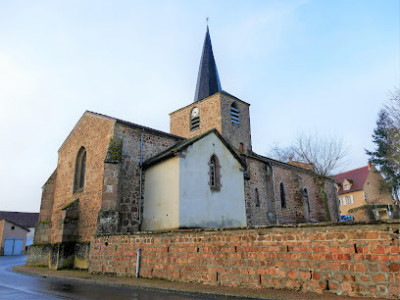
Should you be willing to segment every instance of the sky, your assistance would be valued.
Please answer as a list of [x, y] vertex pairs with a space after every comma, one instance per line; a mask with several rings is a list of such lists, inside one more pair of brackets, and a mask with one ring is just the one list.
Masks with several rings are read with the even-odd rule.
[[371, 138], [378, 112], [390, 94], [400, 84], [400, 0], [353, 0], [233, 1], [186, 1], [97, 1], [22, 1], [0, 0], [0, 186], [2, 193], [0, 200], [0, 210], [38, 212], [40, 207], [41, 188], [57, 165], [57, 151], [85, 110], [90, 110], [169, 132], [169, 113], [193, 102], [197, 76], [206, 27], [205, 19], [209, 16], [209, 24], [214, 53], [223, 89], [250, 104], [253, 150], [263, 155], [267, 154], [272, 145], [287, 146], [301, 132], [341, 137], [351, 148], [346, 170], [366, 165], [368, 159], [364, 149], [373, 149]]

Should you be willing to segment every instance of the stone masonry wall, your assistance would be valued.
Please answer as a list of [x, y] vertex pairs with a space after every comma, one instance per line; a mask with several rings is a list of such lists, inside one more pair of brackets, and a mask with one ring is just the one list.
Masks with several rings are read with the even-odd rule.
[[42, 195], [38, 222], [35, 225], [34, 243], [36, 244], [49, 243], [51, 238], [51, 228], [52, 230], [51, 215], [53, 210], [54, 200], [54, 194], [56, 182], [57, 174], [57, 168], [42, 187]]
[[[120, 213], [120, 232], [134, 232], [138, 230], [139, 189], [140, 183], [140, 151], [141, 135], [142, 129], [138, 128], [134, 128], [117, 123], [115, 136], [123, 140], [122, 145], [122, 158], [119, 182], [119, 186], [120, 190], [119, 195], [120, 205], [119, 209]], [[157, 134], [144, 129], [143, 148], [143, 161], [151, 157], [175, 144], [179, 139], [172, 136]], [[143, 200], [145, 180], [143, 171], [142, 184], [142, 198]]]
[[[307, 220], [315, 222], [317, 221], [322, 222], [328, 220], [327, 213], [324, 202], [321, 196], [319, 187], [314, 180], [314, 177], [310, 174], [293, 169], [274, 166], [275, 186], [278, 214], [278, 216], [280, 223], [293, 222], [302, 222], [307, 221], [306, 214], [306, 207], [305, 200], [301, 191], [306, 188], [309, 196], [310, 212]], [[280, 185], [281, 181], [284, 185], [284, 187], [286, 202], [286, 208], [283, 208], [281, 204], [281, 196]], [[331, 221], [333, 221], [333, 210], [329, 210], [332, 215]], [[326, 195], [330, 199], [332, 198], [330, 192]]]
[[[73, 201], [79, 198], [79, 219], [77, 231], [77, 241], [90, 241], [97, 228], [97, 216], [101, 206], [101, 202], [103, 183], [104, 160], [106, 156], [109, 142], [114, 134], [114, 126], [115, 120], [86, 112], [79, 121], [59, 150], [58, 155], [58, 162], [56, 182], [56, 187], [54, 195], [54, 203], [52, 215], [52, 230], [51, 243], [61, 242], [63, 234], [62, 229], [63, 219], [63, 213], [62, 208]], [[82, 146], [86, 148], [86, 166], [84, 187], [83, 190], [73, 192], [75, 165], [78, 152]]]
[[[232, 146], [238, 150], [240, 148], [239, 144], [244, 143], [244, 149], [250, 150], [252, 149], [250, 127], [249, 104], [248, 104], [228, 95], [223, 92], [220, 92], [194, 103], [170, 114], [170, 133], [187, 138], [190, 138], [203, 133], [214, 128], [216, 128], [220, 133]], [[200, 109], [200, 128], [190, 132], [190, 113], [195, 106]], [[231, 105], [234, 101], [236, 103], [240, 111], [240, 125], [235, 125], [231, 123], [230, 109]]]
[[[224, 93], [220, 93], [221, 101], [222, 135], [233, 147], [240, 150], [240, 143], [243, 143], [245, 152], [248, 153], [246, 150], [252, 151], [251, 135], [249, 106], [250, 105]], [[239, 115], [240, 125], [233, 124], [231, 121], [231, 106], [233, 102], [235, 102], [240, 112]]]
[[49, 243], [50, 241], [51, 236], [52, 224], [50, 221], [40, 221], [36, 223], [35, 228], [34, 240], [34, 244], [40, 244]]
[[[329, 180], [325, 181], [324, 186], [327, 199], [327, 207], [321, 194], [319, 186], [314, 177], [310, 172], [291, 166], [284, 167], [276, 164], [273, 166], [274, 172], [268, 175], [266, 169], [267, 163], [253, 158], [247, 157], [246, 162], [248, 166], [248, 174], [250, 178], [245, 181], [245, 195], [247, 220], [249, 225], [262, 225], [275, 224], [275, 200], [276, 199], [279, 223], [310, 222], [338, 221], [338, 204], [335, 200], [337, 195], [332, 193], [332, 186]], [[286, 203], [286, 208], [281, 207], [281, 196], [280, 185], [281, 181], [284, 185]], [[305, 197], [303, 191], [305, 187], [307, 189], [310, 208], [310, 214], [308, 211]], [[258, 191], [260, 202], [260, 206], [256, 206], [256, 187]], [[275, 179], [275, 197], [274, 200], [273, 175]]]
[[[203, 133], [214, 128], [218, 129], [218, 132], [222, 134], [221, 111], [221, 96], [219, 92], [213, 95], [191, 104], [174, 112], [170, 113], [170, 133], [176, 135], [181, 136], [186, 138], [190, 138]], [[191, 112], [194, 107], [199, 108], [200, 114], [200, 125], [199, 129], [190, 132], [190, 116]]]
[[295, 226], [285, 226], [250, 229], [201, 231], [180, 231], [164, 233], [145, 233], [126, 235], [97, 236], [91, 244], [89, 259], [89, 272], [94, 273], [107, 273], [134, 276], [136, 268], [136, 250], [141, 247], [140, 277], [157, 278], [186, 282], [194, 282], [214, 285], [237, 286], [252, 288], [266, 288], [289, 289], [316, 292], [328, 290], [332, 293], [353, 296], [376, 296], [392, 298], [400, 298], [400, 263], [399, 238], [400, 222], [384, 224], [326, 224]]
[[[250, 178], [244, 182], [245, 192], [245, 202], [247, 222], [248, 225], [266, 225], [275, 224], [275, 208], [273, 190], [271, 177], [267, 176], [266, 165], [264, 162], [252, 159], [246, 159], [246, 161]], [[256, 188], [258, 192], [260, 205], [257, 207], [256, 200]]]
[[43, 186], [42, 189], [42, 195], [40, 208], [39, 219], [38, 221], [50, 221], [53, 208], [55, 186], [57, 174], [57, 169], [56, 169], [49, 178]]

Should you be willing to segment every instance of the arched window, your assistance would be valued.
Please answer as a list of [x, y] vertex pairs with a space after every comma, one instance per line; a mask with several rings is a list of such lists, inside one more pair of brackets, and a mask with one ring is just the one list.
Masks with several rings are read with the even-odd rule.
[[306, 205], [307, 205], [308, 213], [310, 213], [310, 208], [309, 197], [308, 192], [306, 188], [304, 188], [303, 191], [303, 193]]
[[74, 178], [74, 192], [78, 190], [84, 189], [82, 188], [84, 187], [85, 175], [86, 155], [86, 151], [84, 147], [81, 147], [78, 153], [76, 160]]
[[221, 187], [220, 182], [220, 176], [219, 171], [220, 167], [218, 159], [215, 154], [210, 158], [209, 165], [209, 184], [212, 189], [218, 189]]
[[191, 110], [190, 119], [190, 130], [193, 131], [199, 129], [200, 125], [200, 112], [199, 108], [195, 107]]
[[260, 202], [258, 189], [256, 187], [255, 192], [255, 203], [256, 207], [260, 207]]
[[286, 201], [285, 194], [284, 185], [281, 181], [280, 186], [280, 194], [281, 206], [282, 208], [286, 208]]
[[240, 125], [240, 112], [238, 107], [235, 101], [231, 105], [230, 109], [231, 121], [233, 124]]

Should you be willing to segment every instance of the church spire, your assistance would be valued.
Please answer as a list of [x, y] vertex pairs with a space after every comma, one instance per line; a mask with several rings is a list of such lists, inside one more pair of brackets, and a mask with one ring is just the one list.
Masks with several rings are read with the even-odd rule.
[[197, 82], [194, 100], [194, 102], [198, 101], [216, 93], [217, 92], [222, 90], [219, 77], [218, 72], [213, 53], [210, 35], [208, 26], [207, 24], [207, 29], [202, 52]]

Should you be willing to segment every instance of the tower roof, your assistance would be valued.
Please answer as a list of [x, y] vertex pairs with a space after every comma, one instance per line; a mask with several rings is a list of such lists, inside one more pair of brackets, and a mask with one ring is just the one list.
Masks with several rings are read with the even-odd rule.
[[203, 47], [198, 76], [195, 94], [194, 102], [201, 100], [222, 90], [219, 77], [217, 68], [214, 57], [208, 25], [207, 24], [207, 29]]

